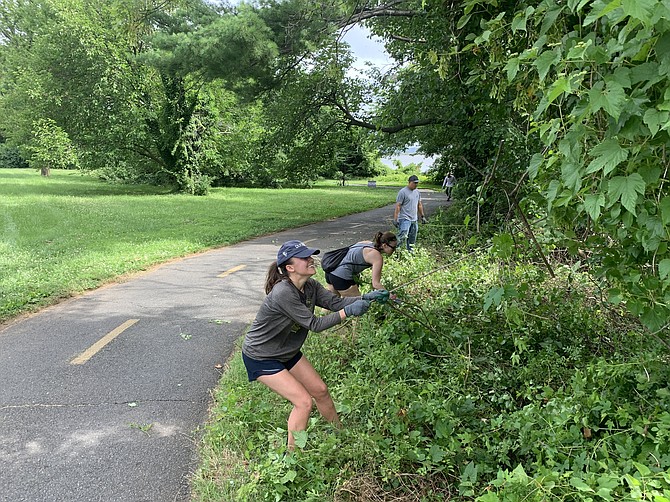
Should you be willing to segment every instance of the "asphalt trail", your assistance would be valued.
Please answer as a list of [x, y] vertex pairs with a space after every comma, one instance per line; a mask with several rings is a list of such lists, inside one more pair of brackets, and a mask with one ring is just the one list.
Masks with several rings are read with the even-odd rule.
[[[267, 267], [275, 257], [279, 245], [288, 239], [299, 239], [324, 251], [372, 237], [377, 230], [390, 230], [393, 208], [387, 207], [305, 226], [174, 261], [135, 276], [125, 282], [101, 288], [0, 327], [0, 500], [11, 502], [115, 501], [124, 502], [189, 501], [189, 478], [196, 467], [196, 445], [211, 402], [210, 393], [220, 378], [223, 366], [263, 300], [263, 283]], [[421, 191], [428, 215], [447, 203], [443, 192]]]

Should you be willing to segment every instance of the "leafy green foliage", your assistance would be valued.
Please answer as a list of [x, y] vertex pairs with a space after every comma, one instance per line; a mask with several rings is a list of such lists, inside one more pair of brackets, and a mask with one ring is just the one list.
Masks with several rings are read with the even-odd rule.
[[559, 248], [576, 256], [590, 267], [591, 273], [654, 333], [666, 325], [668, 316], [667, 277], [658, 266], [668, 258], [668, 237], [664, 217], [667, 194], [667, 162], [669, 106], [670, 31], [668, 3], [660, 0], [630, 1], [568, 1], [544, 0], [532, 2], [469, 0], [452, 2], [416, 1], [383, 7], [379, 1], [351, 8], [367, 21], [373, 32], [384, 40], [389, 53], [404, 64], [394, 72], [374, 79], [369, 92], [377, 98], [369, 119], [381, 132], [392, 119], [401, 124], [422, 124], [418, 127], [403, 127], [384, 142], [394, 148], [418, 141], [425, 153], [440, 153], [442, 160], [435, 165], [432, 175], [439, 179], [448, 170], [455, 170], [462, 205], [467, 205], [478, 230], [489, 222], [505, 229], [512, 216], [538, 222], [531, 232], [539, 234], [547, 252]]
[[151, 145], [134, 107], [142, 93], [145, 74], [133, 69], [129, 53], [134, 49], [134, 22], [127, 21], [140, 14], [125, 2], [69, 2], [45, 0], [36, 2], [7, 2], [3, 4], [3, 33], [7, 34], [7, 43], [0, 46], [4, 70], [2, 78], [3, 94], [0, 100], [0, 127], [11, 144], [22, 148], [30, 142], [34, 122], [51, 121], [67, 135], [78, 153], [82, 168], [97, 168], [138, 162], [136, 144]]
[[[220, 386], [219, 401], [205, 437], [206, 448], [226, 453], [206, 457], [209, 463], [225, 458], [238, 467], [231, 476], [222, 467], [214, 477], [206, 466], [195, 479], [199, 500], [376, 500], [398, 498], [405, 500], [594, 500], [596, 495], [605, 500], [660, 497], [670, 489], [670, 409], [667, 398], [670, 373], [667, 356], [653, 339], [639, 336], [641, 326], [621, 310], [608, 308], [586, 277], [573, 268], [557, 266], [553, 279], [541, 268], [515, 260], [503, 238], [491, 248], [466, 255], [449, 251], [441, 258], [423, 248], [388, 259], [384, 268], [384, 284], [398, 294], [398, 302], [375, 306], [366, 316], [325, 336], [312, 334], [304, 351], [330, 387], [345, 428], [337, 434], [315, 415], [306, 431], [304, 448], [284, 457], [285, 425], [290, 405], [263, 386], [246, 383], [240, 358], [236, 355]], [[240, 472], [239, 459], [248, 461]], [[503, 259], [513, 266], [502, 267]]]
[[28, 167], [28, 164], [21, 154], [20, 150], [16, 147], [11, 146], [6, 143], [0, 143], [0, 167], [7, 168], [23, 168]]
[[[81, 166], [109, 180], [138, 181], [172, 185], [184, 193], [204, 195], [212, 185], [255, 184], [269, 187], [284, 177], [270, 169], [281, 162], [283, 149], [266, 149], [260, 139], [267, 130], [257, 95], [260, 90], [273, 88], [281, 77], [309, 45], [305, 39], [324, 37], [315, 17], [310, 28], [299, 17], [300, 2], [287, 2], [275, 8], [258, 9], [247, 4], [223, 7], [199, 0], [157, 2], [40, 0], [36, 2], [5, 2], [0, 9], [0, 59], [2, 63], [0, 109], [0, 130], [12, 146], [24, 148], [30, 140], [33, 122], [50, 121], [67, 135], [78, 153]], [[297, 169], [282, 165], [300, 184], [311, 179], [316, 163]], [[333, 163], [337, 155], [347, 158], [341, 151], [330, 149], [324, 163]], [[284, 29], [293, 19], [300, 20], [295, 31]], [[267, 150], [278, 158], [265, 157], [259, 161]], [[301, 146], [308, 153], [309, 144]]]
[[665, 283], [660, 278], [659, 263], [666, 259], [668, 244], [662, 216], [666, 190], [666, 151], [670, 137], [666, 131], [670, 29], [667, 4], [661, 1], [629, 2], [568, 2], [564, 4], [550, 0], [516, 6], [474, 1], [463, 2], [463, 15], [459, 24], [473, 41], [468, 50], [485, 51], [492, 56], [485, 68], [471, 69], [471, 75], [479, 81], [486, 81], [502, 96], [511, 90], [528, 89], [514, 101], [514, 110], [526, 118], [531, 129], [544, 142], [544, 148], [534, 158], [528, 173], [547, 204], [537, 215], [546, 215], [544, 230], [555, 237], [554, 244], [586, 257], [593, 273], [621, 293], [630, 311], [637, 314], [650, 331], [657, 331], [665, 325], [668, 315]]
[[42, 120], [35, 123], [33, 127], [33, 139], [26, 149], [31, 153], [29, 164], [33, 167], [41, 170], [42, 174], [48, 175], [51, 168], [61, 169], [78, 168], [79, 160], [75, 150], [67, 134], [52, 121], [48, 120]]
[[285, 72], [282, 80], [273, 91], [264, 97], [264, 123], [268, 132], [257, 149], [259, 162], [280, 184], [304, 184], [312, 182], [320, 176], [340, 179], [342, 183], [353, 177], [365, 177], [374, 175], [376, 151], [366, 131], [351, 126], [342, 121], [337, 100], [346, 95], [351, 106], [356, 107], [361, 103], [357, 85], [347, 73], [353, 59], [348, 53], [336, 44], [329, 44]]

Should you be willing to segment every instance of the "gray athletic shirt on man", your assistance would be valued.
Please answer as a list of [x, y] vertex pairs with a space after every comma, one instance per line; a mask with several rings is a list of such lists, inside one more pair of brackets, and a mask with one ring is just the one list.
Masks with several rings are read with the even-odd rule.
[[418, 221], [418, 204], [420, 200], [420, 193], [418, 189], [410, 190], [406, 185], [397, 194], [396, 202], [401, 204], [400, 210], [398, 216], [398, 220], [403, 220]]
[[[311, 278], [305, 283], [304, 290], [305, 304], [301, 299], [300, 293], [290, 280], [283, 280], [275, 285], [264, 301], [243, 342], [242, 352], [252, 359], [288, 361], [298, 353], [306, 339], [308, 331], [319, 332], [338, 324], [340, 320], [339, 312], [343, 307], [360, 299], [359, 297], [340, 298], [325, 289], [319, 282]], [[315, 305], [333, 312], [319, 317], [314, 315]]]
[[364, 248], [374, 248], [374, 245], [370, 243], [356, 243], [351, 246], [347, 254], [337, 268], [330, 273], [342, 279], [349, 280], [353, 280], [354, 275], [358, 274], [367, 268], [371, 267], [371, 265], [365, 261], [363, 254]]

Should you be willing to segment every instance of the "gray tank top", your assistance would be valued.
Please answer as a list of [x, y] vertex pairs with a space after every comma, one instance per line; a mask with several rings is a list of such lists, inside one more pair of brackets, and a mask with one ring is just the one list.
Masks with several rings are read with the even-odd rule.
[[353, 280], [354, 275], [358, 274], [367, 268], [372, 266], [364, 260], [363, 251], [366, 248], [374, 248], [374, 245], [370, 243], [356, 243], [350, 247], [349, 251], [340, 264], [331, 274], [346, 280]]

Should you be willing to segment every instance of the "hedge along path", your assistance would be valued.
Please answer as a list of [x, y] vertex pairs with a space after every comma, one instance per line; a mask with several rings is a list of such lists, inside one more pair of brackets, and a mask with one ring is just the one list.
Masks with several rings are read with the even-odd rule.
[[[419, 281], [420, 280], [463, 260], [482, 250], [475, 250], [460, 257], [417, 277], [390, 290], [389, 293], [399, 290]], [[406, 300], [400, 302], [392, 299], [388, 304], [394, 310], [406, 318], [415, 322], [422, 326], [427, 330], [437, 335], [438, 334], [433, 326], [432, 326], [410, 314], [399, 306], [403, 303], [407, 304]], [[428, 356], [438, 358], [447, 356], [444, 356], [422, 352]], [[418, 305], [409, 303], [409, 305], [413, 306], [423, 312], [423, 309]], [[468, 342], [468, 353], [470, 351]]]
[[392, 293], [396, 291], [412, 284], [424, 278], [433, 274], [469, 257], [480, 250], [476, 250], [469, 253], [459, 258], [423, 274], [420, 276], [396, 287], [388, 291]]

